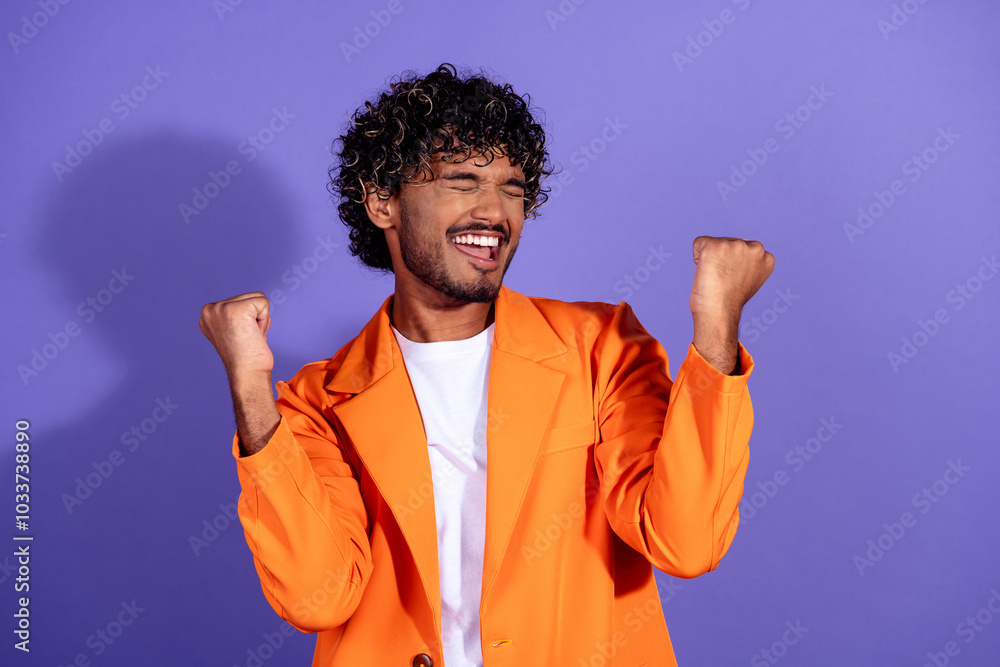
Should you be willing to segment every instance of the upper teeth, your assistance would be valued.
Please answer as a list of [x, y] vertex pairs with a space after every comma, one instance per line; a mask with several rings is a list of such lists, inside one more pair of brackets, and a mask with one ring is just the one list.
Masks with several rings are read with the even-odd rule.
[[453, 243], [471, 244], [483, 246], [499, 246], [499, 238], [491, 236], [481, 236], [469, 234], [454, 237]]

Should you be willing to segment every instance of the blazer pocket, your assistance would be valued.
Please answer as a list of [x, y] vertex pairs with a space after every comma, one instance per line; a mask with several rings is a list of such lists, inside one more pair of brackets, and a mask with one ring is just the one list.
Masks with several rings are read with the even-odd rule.
[[545, 455], [567, 450], [586, 447], [595, 443], [597, 432], [596, 420], [590, 420], [576, 424], [559, 426], [550, 429], [547, 433], [541, 448], [541, 454]]

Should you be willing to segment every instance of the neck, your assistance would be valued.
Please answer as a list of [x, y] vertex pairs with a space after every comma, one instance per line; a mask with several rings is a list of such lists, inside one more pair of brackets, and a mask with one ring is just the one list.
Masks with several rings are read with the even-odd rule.
[[494, 322], [494, 303], [480, 303], [455, 300], [425, 285], [412, 292], [397, 281], [391, 306], [390, 319], [397, 331], [409, 340], [422, 343], [467, 339], [480, 333]]

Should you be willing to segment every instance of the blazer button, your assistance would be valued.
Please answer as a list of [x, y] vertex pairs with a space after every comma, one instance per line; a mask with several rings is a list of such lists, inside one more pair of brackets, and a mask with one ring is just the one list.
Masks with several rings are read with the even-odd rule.
[[412, 667], [433, 667], [433, 660], [427, 654], [422, 653], [415, 655], [412, 661]]

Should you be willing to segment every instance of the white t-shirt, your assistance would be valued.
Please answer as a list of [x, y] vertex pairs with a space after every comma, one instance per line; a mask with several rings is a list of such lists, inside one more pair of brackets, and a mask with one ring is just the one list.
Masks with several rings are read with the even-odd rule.
[[495, 325], [491, 325], [480, 334], [464, 340], [421, 343], [410, 341], [393, 328], [419, 407], [427, 440], [432, 475], [438, 544], [444, 660], [448, 667], [483, 666], [479, 621], [485, 539], [487, 442], [487, 398], [489, 363]]

